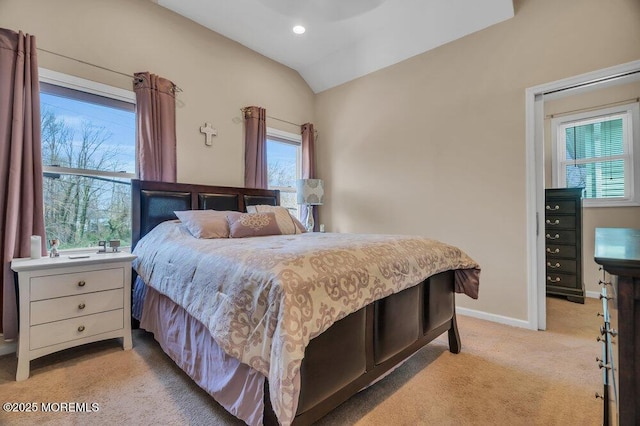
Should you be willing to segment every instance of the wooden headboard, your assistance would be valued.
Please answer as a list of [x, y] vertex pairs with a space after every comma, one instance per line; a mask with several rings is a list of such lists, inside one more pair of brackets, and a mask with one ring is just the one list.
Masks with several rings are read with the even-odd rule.
[[280, 205], [280, 190], [273, 190], [202, 185], [197, 184], [171, 183], [150, 181], [132, 180], [132, 249], [143, 236], [160, 223], [167, 220], [177, 219], [173, 211], [202, 209], [246, 211], [246, 206], [262, 204], [271, 205]]

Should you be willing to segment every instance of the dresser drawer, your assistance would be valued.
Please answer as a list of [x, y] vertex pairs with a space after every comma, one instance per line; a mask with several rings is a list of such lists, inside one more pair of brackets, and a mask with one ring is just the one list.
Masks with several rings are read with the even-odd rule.
[[115, 268], [113, 269], [95, 270], [84, 272], [79, 272], [63, 274], [32, 277], [30, 281], [30, 293], [31, 301], [74, 295], [111, 289], [122, 288], [124, 284], [124, 268]]
[[576, 218], [574, 215], [568, 216], [563, 216], [547, 215], [545, 219], [545, 228], [547, 232], [552, 231], [555, 229], [576, 229]]
[[576, 288], [576, 277], [575, 275], [559, 273], [551, 272], [547, 271], [546, 278], [546, 284], [549, 285]]
[[545, 216], [551, 214], [576, 214], [576, 202], [572, 200], [547, 200], [545, 204]]
[[559, 257], [560, 258], [571, 258], [576, 259], [576, 245], [558, 245], [548, 244], [545, 249], [546, 259]]
[[58, 298], [41, 300], [30, 303], [31, 310], [30, 315], [31, 324], [34, 325], [87, 315], [118, 309], [122, 309], [124, 305], [124, 289], [117, 289]]
[[30, 349], [32, 350], [52, 345], [92, 336], [111, 331], [122, 329], [124, 325], [123, 309], [117, 309], [117, 310], [105, 312], [49, 323], [37, 325], [30, 328]]
[[560, 259], [546, 259], [546, 268], [547, 274], [554, 274], [559, 272], [563, 272], [575, 274], [576, 270], [577, 264], [575, 260]]
[[551, 243], [560, 244], [576, 244], [576, 230], [545, 230], [545, 239], [547, 244]]

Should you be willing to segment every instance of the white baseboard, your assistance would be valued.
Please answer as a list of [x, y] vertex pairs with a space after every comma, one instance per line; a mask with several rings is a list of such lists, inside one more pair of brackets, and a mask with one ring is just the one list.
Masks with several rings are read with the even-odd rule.
[[[507, 325], [534, 330], [538, 330], [537, 325], [531, 324], [527, 321], [484, 312], [466, 308], [456, 307], [456, 313], [462, 315]], [[585, 296], [589, 298], [600, 298], [600, 292], [586, 291]]]
[[537, 330], [537, 325], [533, 325], [526, 321], [500, 315], [492, 314], [484, 312], [466, 308], [456, 307], [456, 314], [458, 314], [480, 319], [516, 327], [528, 329]]
[[17, 350], [17, 345], [15, 341], [10, 342], [6, 342], [3, 338], [3, 334], [0, 334], [0, 356], [5, 355], [12, 353], [15, 353]]
[[601, 294], [600, 292], [588, 291], [586, 291], [585, 294], [586, 297], [591, 298], [599, 299]]

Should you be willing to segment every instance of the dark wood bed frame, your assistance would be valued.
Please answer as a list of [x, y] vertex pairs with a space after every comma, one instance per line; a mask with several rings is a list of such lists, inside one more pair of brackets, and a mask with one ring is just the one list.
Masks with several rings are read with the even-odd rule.
[[[448, 332], [449, 348], [452, 353], [459, 353], [461, 344], [456, 322], [454, 283], [454, 271], [447, 271], [430, 277], [420, 284], [377, 301], [345, 317], [309, 343], [301, 367], [301, 390], [294, 424], [309, 424], [317, 420], [404, 361], [411, 355], [444, 332]], [[279, 205], [280, 191], [132, 180], [133, 249], [141, 237], [163, 221], [176, 218], [174, 210], [206, 209], [245, 211], [246, 206], [260, 204]], [[265, 424], [278, 424], [271, 406], [268, 389], [268, 385], [265, 380]]]

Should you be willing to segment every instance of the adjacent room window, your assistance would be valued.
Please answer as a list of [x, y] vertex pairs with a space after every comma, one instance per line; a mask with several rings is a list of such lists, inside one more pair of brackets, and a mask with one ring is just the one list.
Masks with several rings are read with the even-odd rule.
[[302, 136], [269, 128], [267, 130], [267, 152], [268, 174], [268, 185], [269, 189], [277, 189], [281, 191], [281, 205], [287, 208], [295, 217], [299, 217], [296, 195], [296, 180], [301, 178], [301, 137]]
[[640, 166], [638, 158], [640, 156], [638, 114], [638, 103], [626, 105], [552, 119], [553, 157], [553, 173], [554, 187], [585, 188], [584, 207], [610, 206], [640, 205]]
[[46, 239], [60, 239], [60, 249], [64, 249], [96, 246], [99, 240], [120, 239], [122, 247], [131, 244], [131, 179], [135, 177], [135, 96], [133, 92], [55, 72], [40, 69], [41, 91], [41, 119]]

